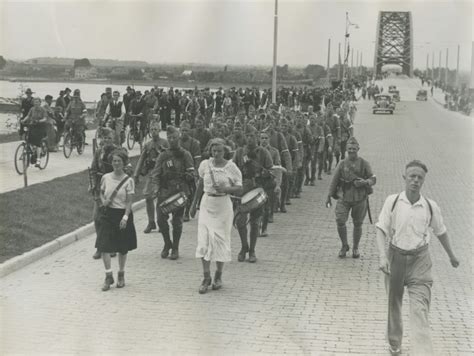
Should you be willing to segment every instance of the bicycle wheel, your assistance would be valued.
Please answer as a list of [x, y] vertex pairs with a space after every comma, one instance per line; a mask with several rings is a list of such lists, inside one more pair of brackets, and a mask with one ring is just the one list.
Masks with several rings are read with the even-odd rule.
[[39, 167], [41, 171], [42, 170], [45, 169], [48, 164], [49, 160], [49, 150], [46, 142], [44, 141], [42, 141], [42, 142], [39, 161], [40, 163]]
[[29, 163], [27, 159], [26, 145], [23, 141], [17, 148], [15, 152], [14, 161], [15, 168], [16, 172], [20, 175], [22, 175], [27, 164]]
[[77, 152], [80, 156], [84, 151], [84, 146], [85, 148], [84, 142], [85, 144], [85, 139], [84, 134], [79, 134], [77, 135], [76, 148]]
[[71, 155], [73, 148], [72, 139], [71, 141], [71, 136], [69, 133], [64, 136], [63, 149], [63, 151], [65, 158], [69, 158]]
[[129, 130], [127, 134], [127, 146], [129, 150], [132, 150], [135, 144], [135, 133], [131, 130]]

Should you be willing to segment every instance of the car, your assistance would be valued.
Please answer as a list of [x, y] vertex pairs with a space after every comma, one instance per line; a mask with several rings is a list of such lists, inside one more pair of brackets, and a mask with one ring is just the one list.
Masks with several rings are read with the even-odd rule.
[[392, 98], [394, 102], [399, 102], [401, 100], [400, 93], [398, 90], [396, 90], [391, 93], [392, 94]]
[[420, 89], [417, 93], [416, 98], [417, 101], [427, 101], [428, 93], [427, 95], [427, 90]]
[[396, 91], [397, 89], [398, 88], [394, 85], [390, 85], [388, 91], [390, 93], [392, 93]]
[[395, 104], [392, 99], [392, 96], [388, 94], [378, 94], [374, 96], [374, 105], [372, 109], [373, 110], [373, 114], [375, 114], [379, 112], [389, 112], [387, 113], [392, 114], [395, 109]]

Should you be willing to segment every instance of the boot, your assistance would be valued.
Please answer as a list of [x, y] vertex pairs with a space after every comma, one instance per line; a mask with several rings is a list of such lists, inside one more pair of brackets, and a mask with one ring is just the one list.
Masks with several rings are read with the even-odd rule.
[[151, 232], [151, 231], [156, 229], [157, 227], [156, 228], [156, 223], [154, 221], [150, 221], [147, 226], [145, 230], [144, 231], [145, 234], [147, 234]]
[[179, 244], [181, 232], [181, 230], [176, 228], [173, 228], [173, 236], [172, 251], [170, 257], [171, 260], [177, 260], [179, 257]]
[[255, 250], [257, 239], [257, 234], [252, 233], [252, 231], [251, 230], [250, 239], [250, 243], [249, 258], [249, 262], [251, 263], [255, 263], [257, 260], [255, 252]]
[[347, 241], [347, 229], [345, 224], [343, 225], [337, 225], [337, 229], [339, 237], [341, 241], [342, 245], [341, 249], [338, 255], [340, 259], [346, 257], [346, 253], [348, 252], [350, 248]]
[[249, 250], [249, 248], [247, 240], [247, 232], [248, 234], [247, 226], [243, 226], [238, 229], [240, 240], [241, 238], [241, 249], [238, 255], [238, 261], [241, 262], [245, 261], [246, 255], [246, 254]]
[[212, 289], [214, 290], [218, 290], [222, 288], [222, 282], [221, 278], [222, 276], [222, 272], [216, 271], [215, 273], [214, 280], [212, 285]]
[[209, 286], [211, 285], [212, 281], [209, 271], [204, 273], [204, 278], [199, 288], [199, 293], [201, 294], [205, 294], [207, 291]]
[[124, 275], [124, 271], [119, 271], [118, 274], [118, 280], [116, 286], [116, 288], [123, 288], [125, 285]]
[[94, 258], [92, 259], [100, 259], [101, 257], [101, 252], [97, 249], [95, 253], [94, 253], [92, 257]]
[[165, 232], [162, 231], [163, 238], [164, 242], [164, 246], [162, 251], [161, 254], [161, 258], [167, 258], [169, 255], [169, 250], [171, 249], [172, 245], [171, 240], [169, 235], [169, 231]]
[[255, 251], [251, 251], [250, 253], [249, 251], [249, 262], [251, 263], [255, 263], [257, 260], [256, 256]]
[[352, 257], [357, 259], [358, 257], [359, 259], [360, 255], [358, 248], [362, 233], [362, 226], [360, 225], [355, 225], [353, 231], [353, 250]]
[[109, 290], [111, 285], [115, 283], [114, 282], [113, 273], [111, 272], [107, 272], [106, 275], [103, 286], [102, 287], [102, 291], [107, 291]]

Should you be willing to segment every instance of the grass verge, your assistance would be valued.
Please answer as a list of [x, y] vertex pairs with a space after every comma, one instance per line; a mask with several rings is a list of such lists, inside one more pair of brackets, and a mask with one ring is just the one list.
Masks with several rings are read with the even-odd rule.
[[18, 132], [13, 132], [11, 133], [0, 134], [0, 144], [5, 143], [13, 142], [21, 140], [19, 135]]
[[[88, 170], [57, 178], [53, 180], [6, 193], [0, 194], [0, 263], [4, 261], [40, 246], [80, 227], [92, 221], [92, 208], [93, 204], [92, 197], [87, 191], [88, 187]], [[142, 200], [143, 179], [136, 187], [135, 201]], [[135, 165], [138, 158], [134, 156], [131, 160], [132, 165]]]

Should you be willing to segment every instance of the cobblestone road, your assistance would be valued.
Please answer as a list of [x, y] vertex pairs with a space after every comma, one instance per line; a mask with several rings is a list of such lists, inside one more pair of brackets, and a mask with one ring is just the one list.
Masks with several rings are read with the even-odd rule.
[[[201, 262], [193, 257], [196, 244], [196, 222], [186, 223], [179, 261], [162, 260], [159, 255], [162, 245], [159, 233], [141, 234], [146, 222], [144, 210], [135, 213], [139, 232], [139, 249], [130, 253], [126, 276], [127, 286], [121, 290], [113, 288], [107, 293], [99, 291], [104, 277], [102, 262], [91, 260], [94, 238], [87, 238], [2, 279], [0, 293], [0, 354], [195, 354], [208, 355], [269, 353], [282, 354], [342, 355], [352, 353], [370, 355], [387, 354], [384, 338], [386, 318], [386, 301], [381, 274], [379, 270], [374, 227], [365, 223], [360, 260], [337, 258], [339, 244], [335, 228], [333, 210], [323, 207], [330, 177], [326, 176], [316, 187], [306, 187], [302, 200], [294, 200], [288, 214], [278, 214], [268, 237], [260, 238], [257, 245], [258, 262], [254, 264], [233, 262], [225, 267], [222, 290], [200, 295], [196, 292], [201, 281]], [[376, 217], [386, 195], [403, 190], [402, 169], [408, 160], [416, 158], [424, 160], [429, 168], [424, 194], [439, 203], [461, 264], [458, 269], [452, 269], [438, 241], [433, 239], [431, 250], [434, 262], [434, 284], [431, 317], [435, 348], [439, 355], [469, 355], [473, 349], [472, 261], [473, 173], [472, 119], [451, 114], [432, 102], [413, 102], [417, 87], [414, 81], [391, 80], [384, 83], [385, 88], [391, 81], [401, 88], [402, 100], [394, 115], [371, 115], [370, 102], [361, 102], [356, 121], [356, 135], [361, 143], [360, 154], [371, 162], [378, 181], [371, 203], [373, 213]], [[239, 239], [234, 229], [232, 246], [234, 259], [239, 249]], [[405, 307], [405, 333], [410, 330]], [[406, 335], [404, 349], [410, 346]]]

